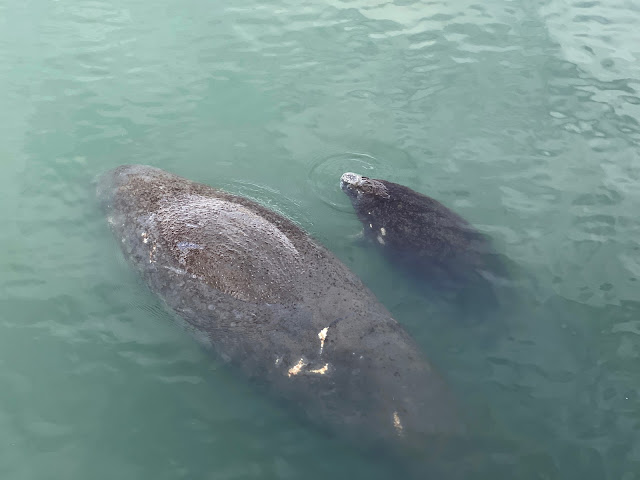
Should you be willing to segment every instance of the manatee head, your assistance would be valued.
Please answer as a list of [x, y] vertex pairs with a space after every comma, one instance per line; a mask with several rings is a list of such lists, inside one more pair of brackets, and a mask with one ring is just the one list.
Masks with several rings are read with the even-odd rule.
[[393, 184], [382, 180], [372, 179], [355, 173], [347, 172], [341, 176], [340, 185], [345, 194], [349, 197], [358, 218], [363, 223], [365, 236], [376, 239], [380, 245], [385, 245], [385, 237], [389, 221], [393, 219], [393, 215], [389, 215], [389, 210], [395, 210], [395, 191], [392, 197]]
[[389, 191], [383, 181], [373, 179], [350, 172], [342, 174], [340, 181], [341, 188], [350, 198], [354, 205], [360, 205], [383, 200], [388, 200], [390, 197]]

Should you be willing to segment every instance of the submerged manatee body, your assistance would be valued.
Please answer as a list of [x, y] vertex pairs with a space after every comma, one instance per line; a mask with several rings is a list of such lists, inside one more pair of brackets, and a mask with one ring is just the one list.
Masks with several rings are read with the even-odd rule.
[[343, 264], [289, 220], [248, 199], [193, 182], [150, 166], [122, 166], [101, 176], [97, 192], [124, 253], [150, 286], [196, 335], [207, 341], [219, 356], [287, 402], [289, 406], [321, 426], [344, 435], [361, 444], [428, 445], [434, 436], [449, 436], [464, 431], [447, 386], [428, 363], [410, 337], [354, 275]]
[[351, 201], [358, 217], [362, 223], [365, 236], [377, 244], [388, 257], [402, 265], [412, 272], [434, 284], [455, 289], [463, 289], [473, 285], [487, 286], [487, 279], [497, 280], [506, 276], [504, 269], [497, 257], [488, 238], [479, 232], [463, 218], [436, 200], [404, 186], [384, 180], [370, 178], [349, 172], [342, 175], [340, 185]]

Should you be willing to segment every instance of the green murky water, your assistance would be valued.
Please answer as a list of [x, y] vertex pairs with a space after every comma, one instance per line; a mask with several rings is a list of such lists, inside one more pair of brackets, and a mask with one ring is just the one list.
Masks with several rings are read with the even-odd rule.
[[[123, 163], [147, 163], [251, 197], [293, 218], [356, 271], [421, 345], [457, 393], [478, 434], [490, 439], [479, 450], [478, 471], [490, 478], [633, 480], [640, 478], [640, 152], [640, 5], [635, 1], [384, 1], [162, 2], [2, 0], [0, 8], [0, 477], [7, 479], [375, 479], [389, 478], [400, 470], [356, 452], [295, 419], [226, 370], [180, 330], [122, 259], [95, 201], [92, 183], [98, 173]], [[337, 183], [347, 169], [399, 182], [440, 199], [493, 237], [498, 249], [517, 265], [522, 277], [522, 308], [510, 318], [474, 327], [455, 321], [441, 305], [426, 299], [374, 252], [349, 238], [360, 227]]]

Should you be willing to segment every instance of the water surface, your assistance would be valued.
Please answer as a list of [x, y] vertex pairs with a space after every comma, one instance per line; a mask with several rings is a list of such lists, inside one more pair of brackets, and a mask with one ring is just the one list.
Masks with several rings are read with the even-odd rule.
[[[97, 206], [92, 183], [99, 173], [123, 163], [146, 163], [256, 199], [295, 220], [353, 269], [412, 333], [460, 397], [477, 435], [484, 436], [478, 469], [505, 478], [640, 479], [640, 220], [640, 8], [635, 1], [407, 1], [201, 2], [0, 0], [0, 242], [0, 476], [12, 479], [190, 479], [389, 478], [397, 469], [360, 454], [300, 423], [230, 373], [182, 331], [124, 262]], [[498, 250], [518, 266], [523, 300], [517, 315], [475, 327], [456, 321], [450, 308], [427, 299], [375, 252], [352, 241], [360, 226], [337, 182], [343, 171], [355, 171], [401, 183], [439, 199], [494, 238]]]

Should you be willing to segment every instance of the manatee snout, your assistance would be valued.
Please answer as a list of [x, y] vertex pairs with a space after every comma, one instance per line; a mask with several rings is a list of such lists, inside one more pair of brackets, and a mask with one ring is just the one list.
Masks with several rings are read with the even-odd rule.
[[341, 190], [353, 200], [357, 199], [358, 193], [358, 186], [362, 183], [363, 179], [362, 176], [351, 172], [347, 172], [341, 175], [340, 182], [340, 186]]
[[130, 174], [134, 172], [136, 165], [123, 165], [101, 174], [97, 180], [96, 192], [98, 199], [103, 207], [108, 207], [112, 202], [120, 187], [126, 184]]
[[96, 178], [96, 193], [99, 203], [103, 208], [107, 208], [112, 203], [117, 187], [116, 183], [114, 180], [114, 170], [110, 170], [110, 171], [103, 173]]
[[361, 184], [363, 180], [363, 176], [351, 172], [347, 172], [341, 175], [340, 184], [341, 188], [349, 188], [352, 186], [357, 186]]
[[168, 175], [160, 169], [155, 167], [140, 165], [121, 165], [100, 175], [97, 180], [96, 192], [98, 199], [103, 207], [106, 208], [110, 206], [114, 198], [117, 197], [121, 187], [131, 188], [129, 183], [132, 176], [139, 180], [145, 182], [153, 182], [155, 177]]
[[383, 182], [351, 172], [346, 172], [341, 176], [340, 183], [341, 189], [353, 200], [357, 199], [363, 196], [382, 199], [389, 199], [389, 194], [386, 187]]

